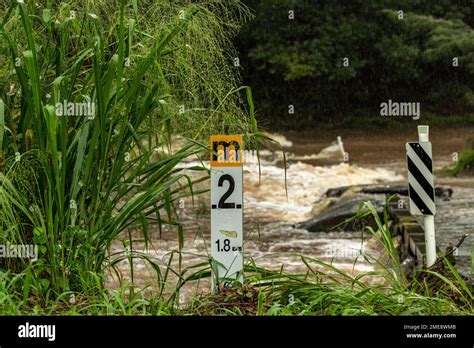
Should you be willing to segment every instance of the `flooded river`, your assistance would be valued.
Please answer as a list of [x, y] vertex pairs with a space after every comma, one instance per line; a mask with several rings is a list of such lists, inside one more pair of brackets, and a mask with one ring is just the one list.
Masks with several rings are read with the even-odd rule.
[[[261, 179], [257, 163], [246, 163], [244, 167], [244, 255], [259, 266], [271, 269], [283, 269], [288, 272], [307, 272], [306, 268], [298, 254], [320, 259], [353, 274], [372, 270], [373, 266], [359, 256], [361, 248], [368, 253], [378, 253], [370, 244], [361, 240], [361, 232], [347, 232], [312, 233], [292, 227], [294, 223], [303, 221], [312, 217], [315, 204], [322, 198], [328, 189], [352, 185], [377, 184], [399, 184], [406, 185], [405, 142], [417, 140], [416, 132], [408, 134], [379, 133], [372, 136], [359, 132], [346, 131], [341, 134], [335, 133], [316, 134], [309, 132], [291, 132], [277, 138], [284, 144], [288, 159], [285, 191], [285, 172], [281, 155], [270, 150], [263, 150], [261, 161]], [[459, 250], [459, 259], [463, 271], [468, 273], [474, 228], [474, 177], [457, 178], [436, 178], [436, 185], [449, 185], [453, 190], [453, 197], [448, 201], [438, 200], [436, 221], [438, 246], [443, 250], [450, 243], [455, 244], [463, 233], [471, 234]], [[183, 201], [177, 209], [178, 218], [183, 224], [185, 236], [181, 269], [207, 260], [210, 252], [210, 230], [209, 193], [195, 198], [194, 206], [190, 200]], [[461, 152], [465, 149], [467, 137], [474, 135], [474, 129], [432, 131], [432, 137], [435, 169], [450, 163], [454, 152]], [[176, 228], [164, 228], [161, 235], [156, 227], [152, 233], [149, 249], [143, 252], [164, 267], [168, 264], [171, 251], [178, 250], [178, 233]], [[136, 261], [134, 265], [134, 282], [140, 286], [156, 286], [156, 272], [144, 262]], [[342, 138], [343, 146], [348, 155], [348, 161], [344, 162], [338, 145], [331, 145], [338, 135]], [[128, 265], [125, 261], [120, 264], [120, 270], [124, 279], [131, 279]], [[204, 281], [193, 290], [209, 288], [208, 281]], [[113, 246], [113, 251], [122, 250], [122, 245], [118, 240]], [[177, 269], [179, 265], [176, 256], [171, 265]], [[116, 287], [117, 277], [112, 282]], [[186, 163], [191, 167], [197, 163]]]

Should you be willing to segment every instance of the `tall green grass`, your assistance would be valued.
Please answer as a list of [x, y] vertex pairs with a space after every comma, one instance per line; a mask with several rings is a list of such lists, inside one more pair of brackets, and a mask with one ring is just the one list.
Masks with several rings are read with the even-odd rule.
[[[49, 11], [38, 17], [39, 7], [31, 9], [32, 3], [13, 2], [6, 18], [2, 19], [1, 36], [9, 45], [12, 73], [9, 77], [14, 87], [3, 91], [0, 111], [2, 160], [6, 163], [0, 175], [0, 241], [19, 244], [32, 243], [39, 245], [41, 257], [24, 271], [32, 274], [23, 290], [44, 298], [70, 291], [93, 290], [96, 274], [102, 274], [105, 265], [110, 262], [108, 251], [112, 241], [125, 231], [139, 231], [148, 239], [150, 221], [180, 226], [171, 213], [171, 204], [181, 197], [194, 194], [191, 180], [178, 165], [185, 159], [200, 154], [207, 148], [195, 141], [186, 143], [179, 149], [169, 152], [169, 138], [148, 126], [151, 117], [159, 117], [158, 122], [165, 125], [173, 115], [161, 106], [169, 94], [164, 76], [152, 80], [146, 78], [152, 67], [160, 68], [161, 61], [170, 53], [169, 43], [187, 28], [199, 9], [192, 6], [166, 30], [157, 35], [145, 56], [126, 67], [127, 46], [137, 40], [126, 14], [129, 3], [121, 0], [117, 20], [110, 28], [104, 28], [96, 16], [88, 14], [74, 18], [64, 18]], [[54, 106], [64, 100], [79, 103], [87, 101], [95, 103], [95, 117], [58, 116]], [[24, 32], [6, 30], [19, 19]], [[153, 146], [142, 145], [151, 135], [155, 140]], [[107, 34], [107, 30], [118, 33], [114, 42]], [[178, 239], [183, 240], [182, 229], [178, 227]], [[21, 46], [22, 39], [15, 35], [25, 37], [26, 47]]]
[[[175, 33], [173, 39], [167, 43], [166, 54], [162, 56], [158, 65], [152, 64], [145, 75], [149, 82], [163, 77], [163, 97], [160, 106], [173, 115], [166, 123], [162, 122], [158, 111], [147, 121], [149, 126], [161, 131], [165, 125], [171, 129], [171, 133], [178, 133], [184, 136], [194, 137], [194, 131], [209, 118], [210, 120], [201, 135], [204, 140], [211, 134], [225, 131], [239, 133], [248, 127], [250, 121], [244, 106], [245, 99], [238, 93], [231, 93], [240, 83], [240, 72], [242, 68], [234, 65], [234, 60], [238, 55], [234, 47], [234, 38], [243, 24], [251, 16], [248, 8], [239, 1], [212, 0], [195, 2], [160, 0], [130, 0], [125, 9], [126, 21], [124, 29], [126, 36], [124, 52], [127, 64], [134, 65], [146, 55], [158, 36], [174, 27], [176, 20], [197, 6], [199, 10], [187, 24], [186, 29]], [[64, 27], [70, 28], [70, 32], [64, 34], [63, 48], [54, 59], [67, 59], [72, 51], [79, 51], [86, 47], [92, 36], [82, 24], [83, 17], [94, 16], [100, 24], [102, 38], [114, 46], [117, 42], [120, 32], [117, 28], [120, 16], [120, 0], [68, 0], [60, 3], [47, 0], [40, 0], [35, 2], [26, 1], [27, 10], [32, 14], [47, 21], [47, 25], [55, 29], [57, 18]], [[26, 39], [21, 32], [21, 19], [14, 16], [5, 23], [5, 30], [15, 35], [15, 41], [21, 45], [26, 44]], [[49, 44], [48, 36], [41, 26], [35, 27], [35, 33], [44, 44]], [[0, 77], [2, 72], [3, 54], [8, 46], [0, 40]], [[73, 10], [75, 19], [70, 18]]]

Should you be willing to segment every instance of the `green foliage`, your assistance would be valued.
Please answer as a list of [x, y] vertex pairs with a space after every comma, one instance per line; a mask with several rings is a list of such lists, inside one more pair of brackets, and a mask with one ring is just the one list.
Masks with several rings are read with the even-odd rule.
[[[173, 16], [167, 27], [150, 34], [132, 29], [133, 15], [127, 0], [118, 2], [107, 28], [96, 16], [79, 11], [74, 2], [60, 4], [46, 12], [41, 4], [13, 2], [2, 24], [0, 32], [11, 59], [10, 71], [2, 79], [3, 84], [0, 115], [2, 172], [0, 176], [0, 243], [38, 243], [41, 259], [29, 266], [25, 260], [21, 266], [29, 275], [24, 291], [44, 299], [69, 291], [94, 291], [95, 275], [102, 276], [105, 266], [130, 256], [124, 252], [111, 258], [108, 250], [113, 240], [125, 231], [139, 231], [147, 242], [149, 221], [176, 226], [182, 248], [183, 230], [172, 213], [173, 202], [182, 197], [200, 193], [193, 190], [191, 180], [179, 165], [184, 159], [206, 153], [208, 147], [182, 138], [180, 148], [170, 150], [170, 136], [173, 131], [171, 119], [179, 113], [163, 106], [168, 99], [178, 99], [186, 89], [176, 80], [173, 85], [166, 82], [173, 77], [173, 66], [168, 62], [162, 65], [176, 49], [171, 43], [177, 38], [186, 39], [185, 33], [203, 7], [186, 6], [180, 15]], [[87, 116], [61, 116], [56, 106], [64, 101], [75, 103], [89, 102], [95, 104], [95, 114]], [[143, 46], [128, 67], [126, 63], [130, 49]], [[225, 124], [241, 127], [239, 115], [232, 115]], [[145, 259], [160, 273], [160, 268], [144, 255], [132, 255]], [[162, 73], [157, 79], [153, 69]], [[140, 40], [140, 36], [150, 36], [147, 40]], [[77, 10], [77, 15], [72, 15], [70, 10]], [[16, 264], [9, 267], [18, 271]], [[19, 57], [21, 64], [15, 64]]]
[[4, 272], [0, 271], [0, 312], [3, 315], [170, 315], [172, 312], [172, 307], [167, 306], [156, 296], [146, 296], [147, 289], [136, 290], [133, 285], [122, 284], [119, 290], [107, 290], [100, 285], [101, 277], [95, 276], [97, 290], [95, 294], [86, 296], [81, 293], [75, 293], [71, 291], [62, 292], [58, 297], [49, 297], [41, 301], [34, 297], [25, 299], [20, 296], [21, 290], [25, 283], [29, 281], [28, 275], [14, 275], [8, 272]]
[[468, 150], [461, 154], [459, 159], [451, 165], [443, 168], [443, 172], [448, 175], [452, 176], [456, 176], [462, 173], [467, 173], [474, 174], [474, 150]]
[[[472, 25], [472, 9], [469, 5], [449, 0], [434, 3], [426, 0], [409, 3], [405, 1], [355, 1], [347, 2], [275, 0], [271, 2], [248, 0], [247, 4], [255, 11], [255, 20], [249, 22], [241, 36], [240, 50], [249, 57], [245, 64], [245, 80], [256, 89], [256, 100], [262, 111], [264, 120], [268, 124], [303, 128], [325, 123], [335, 116], [343, 120], [355, 112], [378, 114], [381, 101], [393, 100], [421, 102], [424, 113], [428, 111], [439, 114], [465, 114], [474, 112], [473, 96], [474, 80], [474, 31]], [[288, 107], [291, 103], [295, 108], [295, 115], [288, 116]], [[453, 67], [453, 57], [458, 58], [458, 67]], [[403, 19], [399, 19], [399, 9], [403, 9]], [[343, 66], [344, 58], [348, 58], [348, 66]], [[290, 10], [294, 12], [294, 19], [290, 19]]]
[[[224, 131], [241, 133], [247, 130], [250, 121], [245, 113], [242, 94], [234, 93], [236, 88], [240, 83], [240, 68], [234, 66], [234, 59], [237, 55], [233, 43], [234, 37], [244, 22], [250, 18], [249, 10], [239, 1], [212, 0], [195, 2], [160, 0], [129, 1], [124, 9], [125, 21], [123, 30], [125, 35], [123, 55], [131, 69], [144, 58], [159, 36], [170, 31], [185, 13], [198, 9], [184, 31], [176, 32], [161, 58], [160, 65], [152, 64], [144, 76], [149, 83], [157, 79], [163, 79], [163, 89], [160, 101], [160, 109], [164, 109], [170, 116], [164, 123], [157, 111], [147, 122], [160, 133], [166, 125], [168, 132], [194, 138], [196, 130], [206, 121], [207, 126], [200, 134], [200, 140], [207, 139], [208, 135]], [[55, 57], [52, 53], [49, 58], [57, 60], [69, 59], [71, 50], [80, 51], [86, 47], [95, 34], [89, 34], [81, 24], [83, 18], [97, 22], [101, 32], [101, 38], [113, 45], [117, 45], [119, 32], [117, 28], [121, 0], [70, 0], [58, 3], [45, 0], [35, 2], [27, 2], [26, 6], [31, 13], [36, 15], [42, 22], [35, 33], [42, 38], [41, 42], [50, 43], [52, 37], [46, 36], [43, 27], [51, 29], [53, 33], [58, 32], [56, 26], [63, 26], [75, 33], [74, 43], [67, 41], [71, 34], [63, 33], [61, 49]], [[0, 44], [0, 89], [11, 89], [11, 74], [3, 71], [9, 51], [7, 42], [2, 40]], [[14, 34], [18, 44], [22, 45], [26, 43], [24, 35], [20, 32], [22, 19], [13, 15], [5, 24], [5, 31]], [[71, 19], [71, 11], [74, 11], [75, 19]], [[77, 78], [81, 80], [81, 72]], [[125, 66], [124, 71], [130, 70]], [[33, 27], [37, 25], [35, 20]]]

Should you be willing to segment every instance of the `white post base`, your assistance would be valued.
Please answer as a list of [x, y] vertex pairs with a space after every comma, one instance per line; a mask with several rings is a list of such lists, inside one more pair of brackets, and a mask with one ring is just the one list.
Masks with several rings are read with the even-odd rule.
[[427, 267], [431, 267], [435, 263], [436, 259], [436, 252], [435, 231], [434, 216], [424, 216], [425, 237], [426, 255], [426, 259]]

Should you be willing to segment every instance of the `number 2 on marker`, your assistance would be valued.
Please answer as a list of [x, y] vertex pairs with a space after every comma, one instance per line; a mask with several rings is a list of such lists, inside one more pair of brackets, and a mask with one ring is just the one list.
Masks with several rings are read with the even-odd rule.
[[218, 182], [218, 186], [222, 188], [224, 181], [228, 181], [229, 183], [229, 187], [228, 189], [221, 198], [218, 203], [218, 208], [221, 209], [234, 209], [235, 207], [235, 203], [231, 203], [225, 202], [230, 196], [233, 192], [235, 187], [235, 182], [232, 176], [228, 174], [225, 174], [220, 177]]

